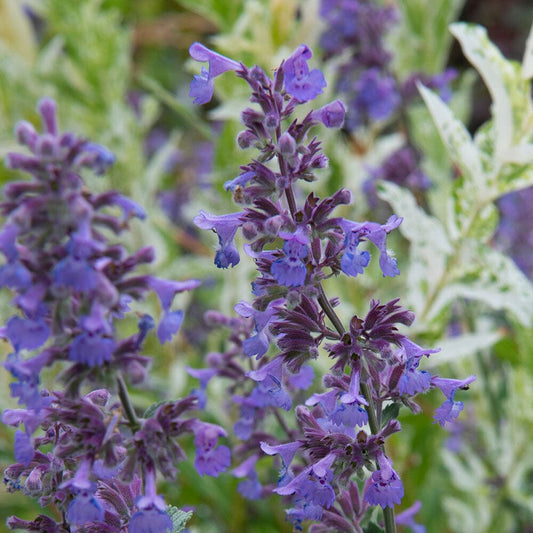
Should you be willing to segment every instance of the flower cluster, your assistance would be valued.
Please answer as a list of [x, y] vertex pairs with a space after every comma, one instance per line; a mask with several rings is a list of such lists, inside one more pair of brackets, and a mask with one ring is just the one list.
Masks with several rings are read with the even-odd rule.
[[[337, 129], [344, 124], [345, 106], [338, 100], [307, 113], [302, 120], [295, 117], [295, 108], [313, 100], [325, 87], [324, 75], [307, 65], [312, 55], [307, 45], [301, 45], [276, 69], [271, 79], [258, 65], [249, 69], [196, 43], [190, 48], [193, 58], [209, 62], [210, 72], [204, 71], [202, 84], [196, 79], [191, 86], [191, 95], [198, 102], [207, 101], [213, 94], [212, 79], [230, 69], [250, 86], [254, 107], [243, 110], [241, 117], [245, 127], [236, 140], [242, 149], [255, 148], [259, 152], [225, 187], [242, 210], [234, 213], [218, 215], [201, 212], [195, 219], [196, 226], [217, 232], [219, 243], [214, 262], [220, 268], [238, 265], [240, 258], [234, 239], [239, 229], [246, 241], [244, 252], [255, 261], [257, 276], [252, 285], [253, 303], [240, 302], [234, 307], [240, 318], [226, 318], [211, 312], [208, 320], [230, 329], [231, 345], [225, 353], [209, 354], [206, 369], [190, 371], [199, 379], [203, 393], [212, 377], [219, 376], [229, 380], [228, 392], [241, 413], [233, 432], [244, 442], [234, 450], [234, 456], [242, 462], [233, 472], [241, 481], [242, 492], [256, 498], [268, 490], [259, 483], [255, 465], [263, 453], [280, 456], [281, 468], [275, 492], [290, 499], [287, 517], [299, 528], [304, 520], [316, 521], [313, 531], [339, 530], [360, 532], [359, 523], [372, 505], [384, 507], [386, 523], [394, 523], [393, 507], [403, 499], [403, 484], [384, 448], [387, 437], [401, 429], [395, 415], [402, 404], [417, 412], [420, 408], [413, 398], [435, 387], [441, 389], [447, 399], [434, 418], [443, 425], [457, 417], [463, 405], [454, 399], [457, 389], [466, 389], [475, 376], [462, 381], [440, 378], [418, 368], [423, 358], [436, 351], [424, 349], [400, 332], [399, 326], [410, 326], [415, 316], [398, 305], [397, 299], [384, 304], [372, 300], [367, 317], [352, 316], [347, 329], [335, 311], [339, 298], [327, 298], [323, 282], [333, 275], [354, 277], [363, 274], [370, 261], [369, 242], [378, 251], [380, 268], [385, 278], [399, 275], [396, 259], [387, 248], [387, 237], [403, 220], [393, 214], [386, 223], [360, 222], [334, 215], [335, 208], [351, 203], [351, 193], [344, 188], [325, 198], [303, 193], [298, 182], [317, 180], [316, 171], [328, 165], [318, 139], [310, 133], [318, 124]], [[324, 352], [334, 361], [330, 373], [322, 377], [323, 392], [309, 395], [304, 405], [295, 406], [297, 428], [290, 429], [278, 408], [288, 412], [315, 380], [312, 362]], [[271, 433], [264, 422], [267, 414], [274, 414], [286, 436]], [[366, 479], [361, 488], [356, 479]]]
[[[346, 58], [337, 65], [336, 90], [347, 101], [347, 113], [344, 128], [352, 134], [363, 128], [380, 128], [402, 114], [402, 108], [414, 100], [418, 94], [416, 86], [418, 82], [439, 92], [444, 99], [450, 98], [449, 84], [457, 75], [452, 68], [436, 75], [414, 73], [404, 80], [398, 80], [391, 65], [393, 57], [386, 47], [386, 37], [400, 16], [395, 7], [378, 5], [371, 0], [321, 0], [320, 13], [326, 24], [320, 43], [326, 60], [339, 57]], [[430, 181], [419, 167], [420, 154], [416, 147], [407, 139], [405, 144], [387, 158], [382, 167], [373, 171], [366, 184], [366, 189], [370, 202], [375, 201], [375, 179], [386, 179], [408, 187], [415, 192], [425, 191], [430, 185]]]
[[[7, 167], [27, 172], [32, 178], [6, 184], [0, 209], [5, 219], [0, 235], [0, 249], [6, 260], [0, 268], [0, 286], [12, 289], [15, 312], [0, 331], [13, 348], [4, 365], [15, 380], [9, 387], [21, 408], [4, 410], [2, 422], [22, 428], [15, 432], [15, 464], [6, 469], [5, 480], [10, 490], [21, 490], [44, 505], [54, 505], [69, 525], [91, 531], [145, 533], [173, 528], [163, 500], [156, 492], [156, 472], [169, 479], [175, 479], [177, 462], [186, 456], [176, 440], [186, 433], [194, 437], [198, 473], [216, 475], [229, 465], [229, 449], [217, 445], [218, 437], [226, 434], [222, 429], [185, 415], [196, 408], [196, 395], [159, 406], [154, 412], [139, 419], [129, 399], [126, 382], [137, 386], [145, 380], [150, 358], [142, 354], [144, 339], [157, 324], [149, 314], [139, 314], [136, 332], [122, 339], [117, 332], [119, 321], [128, 320], [131, 302], [141, 300], [152, 290], [160, 300], [162, 312], [156, 331], [161, 343], [168, 342], [180, 327], [184, 312], [172, 308], [175, 294], [197, 288], [199, 280], [172, 281], [137, 272], [139, 267], [154, 260], [154, 250], [147, 246], [132, 254], [111, 239], [128, 229], [131, 217], [145, 218], [144, 210], [134, 202], [115, 191], [93, 194], [85, 185], [81, 175], [85, 168], [102, 175], [115, 159], [107, 149], [68, 133], [59, 134], [54, 101], [45, 98], [38, 105], [45, 131], [39, 134], [29, 122], [20, 122], [16, 128], [17, 139], [29, 149], [30, 154], [9, 153]], [[12, 516], [7, 522], [10, 527], [30, 530], [63, 531], [63, 526], [43, 515], [29, 523]], [[63, 390], [51, 391], [41, 388], [41, 371], [60, 362]], [[115, 391], [121, 401], [113, 400]]]

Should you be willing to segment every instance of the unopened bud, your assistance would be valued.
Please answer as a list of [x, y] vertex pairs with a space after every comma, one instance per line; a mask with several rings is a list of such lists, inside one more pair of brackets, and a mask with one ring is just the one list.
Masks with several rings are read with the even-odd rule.
[[296, 151], [296, 143], [293, 137], [287, 132], [284, 132], [280, 137], [278, 141], [278, 145], [279, 151], [282, 155], [288, 156], [292, 156]]

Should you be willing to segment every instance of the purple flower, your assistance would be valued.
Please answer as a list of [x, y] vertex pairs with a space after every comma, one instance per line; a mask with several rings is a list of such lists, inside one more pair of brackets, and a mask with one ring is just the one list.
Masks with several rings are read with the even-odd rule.
[[206, 474], [217, 478], [219, 473], [224, 471], [229, 467], [231, 462], [230, 451], [226, 446], [221, 445], [217, 447], [218, 436], [226, 436], [226, 432], [220, 427], [213, 424], [205, 423], [197, 421], [193, 429], [195, 435], [194, 442], [196, 449], [196, 456], [194, 464], [197, 471], [201, 476]]
[[22, 431], [18, 430], [15, 432], [14, 445], [14, 450], [15, 460], [27, 466], [34, 459], [35, 452], [31, 438], [28, 434]]
[[288, 287], [300, 286], [304, 284], [307, 270], [305, 265], [302, 260], [308, 255], [308, 250], [309, 238], [302, 232], [298, 230], [294, 233], [280, 231], [279, 236], [285, 240], [283, 251], [285, 256], [273, 262], [271, 266], [271, 273], [277, 282]]
[[352, 231], [347, 234], [345, 238], [345, 251], [341, 259], [341, 268], [343, 272], [349, 276], [355, 277], [364, 272], [364, 268], [368, 266], [370, 259], [370, 255], [368, 251], [357, 250], [357, 247], [360, 241], [358, 233]]
[[93, 169], [96, 175], [104, 175], [110, 167], [114, 164], [116, 158], [110, 150], [100, 144], [89, 142], [83, 146], [84, 153], [82, 157], [84, 158], [84, 165]]
[[262, 451], [268, 455], [274, 455], [279, 454], [282, 460], [283, 467], [287, 469], [290, 465], [298, 449], [302, 448], [302, 442], [297, 441], [278, 445], [270, 445], [265, 442], [261, 442], [260, 446], [261, 446]]
[[322, 93], [327, 84], [321, 71], [317, 69], [309, 70], [307, 62], [312, 56], [312, 52], [307, 45], [301, 44], [284, 63], [284, 78], [286, 91], [297, 100], [301, 103], [312, 100]]
[[195, 225], [202, 229], [212, 230], [217, 233], [219, 241], [219, 248], [216, 253], [215, 259], [215, 263], [218, 268], [226, 268], [237, 265], [240, 260], [239, 254], [233, 242], [237, 230], [243, 223], [241, 219], [244, 213], [240, 212], [223, 215], [212, 215], [202, 210], [199, 215], [196, 216], [193, 221]]
[[434, 423], [439, 423], [443, 428], [447, 422], [453, 422], [457, 418], [464, 407], [463, 402], [458, 401], [454, 401], [454, 392], [440, 407], [435, 410], [434, 419]]
[[324, 124], [327, 128], [341, 128], [344, 122], [346, 112], [346, 108], [341, 100], [336, 100], [312, 112], [311, 116], [314, 120], [318, 120]]
[[115, 344], [113, 340], [100, 335], [84, 332], [77, 336], [73, 341], [69, 349], [69, 359], [90, 366], [99, 366], [106, 362], [110, 361], [115, 348]]
[[152, 276], [151, 275], [148, 282], [152, 290], [158, 295], [163, 310], [168, 312], [176, 294], [184, 291], [193, 290], [201, 284], [200, 280], [195, 279], [191, 279], [183, 281], [176, 281], [163, 279]]
[[234, 309], [239, 315], [246, 318], [253, 316], [255, 328], [255, 335], [243, 341], [243, 349], [245, 354], [249, 357], [256, 356], [257, 359], [261, 358], [267, 351], [269, 346], [269, 338], [268, 327], [270, 323], [276, 316], [277, 311], [276, 307], [285, 301], [282, 299], [277, 299], [268, 303], [267, 308], [263, 311], [259, 311], [255, 309], [250, 305], [243, 301], [235, 305]]
[[356, 115], [351, 119], [357, 123], [362, 123], [367, 117], [374, 121], [385, 120], [389, 118], [396, 109], [400, 103], [400, 99], [394, 79], [392, 77], [382, 73], [378, 68], [370, 68], [362, 73], [355, 85], [355, 96], [351, 110]]
[[345, 240], [346, 250], [341, 261], [341, 269], [348, 275], [355, 276], [359, 273], [363, 273], [363, 268], [368, 265], [369, 257], [368, 252], [358, 252], [357, 247], [360, 241], [365, 240], [370, 240], [378, 249], [380, 253], [379, 264], [384, 276], [394, 277], [400, 273], [398, 268], [396, 259], [388, 254], [386, 246], [386, 242], [387, 234], [398, 227], [401, 223], [403, 219], [396, 216], [392, 215], [384, 226], [374, 222], [366, 222], [362, 223], [354, 222], [343, 219], [340, 223], [344, 230], [346, 235]]
[[454, 396], [456, 389], [468, 390], [469, 384], [476, 380], [476, 375], [470, 375], [470, 376], [462, 380], [446, 378], [442, 378], [438, 376], [433, 376], [431, 380], [432, 385], [433, 385], [440, 389], [445, 396], [449, 399]]
[[149, 508], [138, 511], [132, 515], [129, 523], [128, 530], [129, 533], [164, 533], [171, 532], [173, 528], [173, 523], [170, 517], [165, 511], [154, 508]]
[[383, 508], [388, 507], [394, 508], [394, 504], [400, 504], [404, 493], [404, 489], [403, 484], [397, 473], [393, 470], [391, 462], [382, 452], [378, 457], [380, 469], [373, 472], [370, 477], [365, 486], [364, 500], [371, 505], [379, 505]]
[[206, 407], [205, 406], [207, 401], [206, 393], [206, 389], [209, 382], [218, 372], [216, 368], [195, 369], [190, 367], [186, 367], [188, 374], [200, 381], [200, 390], [193, 390], [191, 394], [198, 396], [198, 407], [202, 409]]
[[81, 490], [71, 502], [69, 505], [67, 513], [67, 518], [72, 525], [82, 525], [87, 523], [91, 523], [103, 521], [104, 517], [104, 510], [102, 506], [95, 496], [96, 485], [90, 489]]
[[306, 503], [319, 506], [323, 508], [328, 508], [332, 506], [335, 501], [335, 493], [330, 483], [334, 477], [331, 467], [336, 457], [332, 452], [316, 463], [306, 468], [290, 482], [283, 486], [278, 486], [274, 491], [281, 495], [287, 495], [294, 494], [304, 499]]
[[232, 472], [235, 477], [242, 478], [246, 478], [239, 483], [237, 489], [242, 496], [250, 500], [257, 500], [261, 498], [262, 494], [262, 486], [258, 479], [257, 473], [255, 467], [258, 457], [258, 456], [254, 454], [241, 463], [238, 467], [234, 468]]
[[14, 289], [22, 290], [26, 289], [31, 285], [32, 279], [31, 273], [28, 270], [19, 260], [15, 260], [0, 267], [0, 288], [5, 286]]
[[52, 272], [54, 280], [57, 284], [67, 286], [79, 291], [86, 292], [94, 289], [98, 281], [98, 274], [88, 257], [91, 255], [93, 242], [87, 236], [80, 234], [73, 234], [68, 246], [68, 255], [57, 263]]
[[16, 352], [22, 349], [27, 349], [31, 350], [37, 348], [46, 342], [50, 334], [50, 330], [46, 323], [40, 319], [35, 320], [25, 319], [17, 316], [13, 316], [7, 321], [5, 334], [13, 346]]
[[196, 41], [190, 46], [189, 51], [192, 58], [198, 62], [209, 62], [209, 71], [202, 66], [201, 75], [196, 75], [191, 83], [189, 96], [193, 98], [194, 103], [199, 105], [204, 104], [210, 101], [212, 97], [214, 88], [214, 78], [229, 70], [239, 70], [242, 66], [237, 62], [219, 54], [211, 50]]
[[179, 311], [171, 311], [163, 314], [163, 318], [160, 322], [158, 327], [157, 334], [159, 340], [161, 344], [171, 340], [172, 338], [177, 332], [181, 326], [184, 316], [183, 311], [177, 310]]
[[396, 515], [396, 523], [401, 525], [410, 527], [413, 533], [426, 533], [426, 529], [425, 526], [415, 523], [414, 517], [420, 510], [422, 505], [420, 501], [416, 501], [412, 506], [407, 509]]

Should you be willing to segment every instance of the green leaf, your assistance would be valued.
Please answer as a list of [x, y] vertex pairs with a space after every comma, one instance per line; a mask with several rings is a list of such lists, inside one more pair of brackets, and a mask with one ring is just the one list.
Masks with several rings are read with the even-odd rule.
[[397, 403], [391, 403], [383, 410], [382, 417], [382, 426], [385, 426], [389, 420], [397, 419], [400, 411], [401, 404]]
[[154, 415], [158, 408], [170, 402], [166, 401], [161, 401], [152, 404], [146, 409], [144, 413], [142, 418], [146, 419], [150, 418]]
[[180, 533], [185, 529], [186, 525], [193, 515], [192, 511], [185, 512], [181, 510], [174, 506], [168, 505], [166, 511], [170, 517], [173, 523], [172, 533]]
[[492, 98], [492, 104], [491, 108], [494, 125], [493, 131], [495, 136], [494, 157], [497, 163], [533, 161], [533, 145], [529, 145], [523, 136], [530, 135], [530, 125], [532, 110], [529, 82], [523, 78], [521, 66], [515, 62], [506, 60], [498, 49], [488, 38], [486, 29], [480, 26], [463, 23], [455, 23], [450, 26], [451, 32], [459, 41], [463, 49], [463, 53], [480, 74]]
[[504, 310], [510, 313], [524, 326], [531, 326], [533, 322], [533, 286], [530, 282], [510, 258], [486, 245], [473, 241], [465, 241], [461, 250], [460, 265], [466, 270], [458, 281], [447, 286], [441, 291], [434, 307], [438, 309], [445, 306], [459, 298], [473, 299], [484, 303], [495, 310]]
[[373, 522], [371, 522], [363, 529], [364, 533], [384, 533], [384, 531], [380, 526]]
[[467, 129], [460, 120], [456, 119], [452, 111], [443, 101], [439, 96], [423, 86], [419, 84], [419, 90], [429, 110], [452, 160], [461, 169], [461, 174], [477, 185], [483, 187], [484, 177], [484, 172], [481, 155], [476, 145], [472, 139]]

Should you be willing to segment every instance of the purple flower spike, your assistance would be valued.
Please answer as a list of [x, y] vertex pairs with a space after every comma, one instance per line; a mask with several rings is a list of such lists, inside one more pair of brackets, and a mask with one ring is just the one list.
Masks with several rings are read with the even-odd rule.
[[237, 230], [243, 223], [241, 219], [243, 212], [233, 213], [222, 215], [212, 215], [202, 210], [199, 215], [196, 216], [193, 221], [196, 226], [202, 229], [212, 230], [217, 233], [219, 240], [219, 248], [216, 253], [215, 259], [215, 263], [218, 268], [226, 268], [237, 265], [240, 260], [239, 254], [235, 246], [233, 241], [235, 237]]
[[212, 97], [214, 88], [213, 79], [228, 70], [237, 70], [241, 68], [241, 64], [209, 49], [200, 43], [196, 42], [190, 46], [189, 51], [192, 58], [199, 62], [209, 62], [209, 71], [202, 66], [201, 75], [196, 75], [191, 83], [189, 96], [193, 98], [194, 103], [200, 105], [204, 104], [210, 101]]
[[322, 93], [327, 84], [321, 71], [317, 69], [310, 70], [307, 62], [312, 56], [312, 52], [307, 45], [301, 44], [284, 63], [284, 78], [286, 91], [297, 100], [302, 103], [312, 100]]

